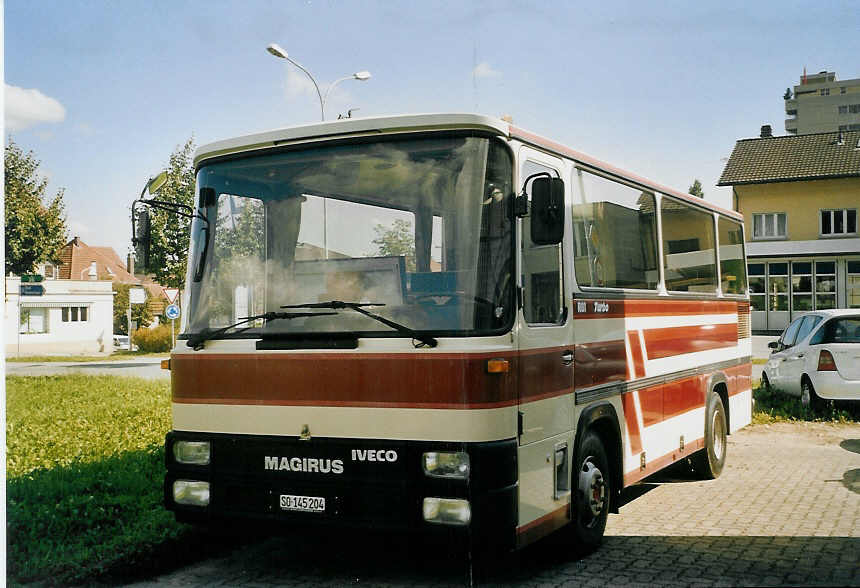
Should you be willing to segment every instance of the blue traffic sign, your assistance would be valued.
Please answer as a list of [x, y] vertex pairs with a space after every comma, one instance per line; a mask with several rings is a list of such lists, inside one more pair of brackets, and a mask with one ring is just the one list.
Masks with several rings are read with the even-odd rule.
[[22, 283], [20, 285], [19, 296], [43, 296], [45, 293], [45, 288], [42, 284], [34, 283]]
[[167, 306], [165, 310], [165, 314], [167, 318], [172, 320], [179, 318], [180, 314], [180, 307], [174, 304], [172, 304]]

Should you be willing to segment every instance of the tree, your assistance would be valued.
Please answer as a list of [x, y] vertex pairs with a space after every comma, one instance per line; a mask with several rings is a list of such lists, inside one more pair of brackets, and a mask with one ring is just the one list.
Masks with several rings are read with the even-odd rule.
[[378, 223], [373, 229], [377, 236], [372, 242], [377, 248], [376, 254], [381, 256], [404, 255], [406, 259], [406, 271], [414, 272], [416, 268], [415, 261], [415, 246], [412, 225], [408, 220], [398, 219], [389, 227]]
[[55, 261], [55, 256], [66, 242], [66, 222], [62, 188], [58, 190], [54, 198], [46, 203], [45, 196], [48, 180], [37, 173], [40, 163], [31, 151], [25, 154], [9, 137], [4, 156], [5, 182], [5, 258], [7, 271], [20, 275], [34, 271], [39, 263], [46, 261]]
[[[167, 287], [182, 288], [185, 280], [190, 233], [190, 220], [172, 212], [151, 208], [151, 244], [149, 266], [147, 270], [153, 273], [157, 282]], [[167, 167], [168, 179], [155, 197], [159, 200], [182, 204], [193, 207], [195, 192], [195, 179], [192, 158], [195, 147], [193, 137], [182, 146], [178, 146], [170, 156]]]
[[[128, 326], [126, 313], [129, 306], [129, 290], [133, 287], [140, 287], [135, 285], [113, 282], [113, 290], [115, 294], [113, 306], [113, 324], [114, 334], [128, 335]], [[137, 323], [138, 328], [149, 326], [153, 320], [153, 314], [149, 306], [149, 294], [146, 290], [146, 304], [132, 304], [132, 320]]]
[[694, 179], [693, 184], [689, 187], [688, 192], [690, 194], [696, 196], [700, 198], [704, 198], [704, 193], [702, 189], [702, 185], [698, 179]]

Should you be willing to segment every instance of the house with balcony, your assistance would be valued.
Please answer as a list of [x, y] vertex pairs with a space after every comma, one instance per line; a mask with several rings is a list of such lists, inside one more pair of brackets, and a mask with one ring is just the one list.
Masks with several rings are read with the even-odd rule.
[[751, 325], [754, 333], [778, 333], [798, 314], [811, 310], [833, 308], [860, 308], [860, 234], [858, 230], [858, 213], [860, 209], [860, 131], [843, 131], [774, 137], [763, 129], [762, 137], [738, 140], [717, 185], [733, 187], [733, 207], [743, 214], [751, 301]]

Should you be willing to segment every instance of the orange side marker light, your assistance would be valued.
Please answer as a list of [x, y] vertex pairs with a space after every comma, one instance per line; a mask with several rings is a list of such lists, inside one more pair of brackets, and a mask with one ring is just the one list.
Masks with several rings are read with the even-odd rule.
[[503, 359], [490, 359], [487, 363], [487, 373], [505, 373], [509, 372], [510, 367], [508, 361]]
[[171, 360], [169, 359], [164, 359], [160, 361], [160, 365], [161, 369], [170, 370], [171, 368], [170, 364]]

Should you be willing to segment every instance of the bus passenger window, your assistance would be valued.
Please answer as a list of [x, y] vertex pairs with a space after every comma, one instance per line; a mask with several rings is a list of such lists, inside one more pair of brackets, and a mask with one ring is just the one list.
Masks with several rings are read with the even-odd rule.
[[718, 221], [720, 264], [721, 288], [723, 294], [745, 294], [747, 289], [747, 283], [743, 252], [743, 237], [740, 223], [721, 217]]
[[671, 291], [715, 293], [717, 287], [714, 226], [712, 214], [688, 204], [663, 196], [661, 206], [663, 253], [666, 289]]
[[656, 289], [658, 278], [656, 249], [657, 245], [657, 231], [655, 219], [655, 199], [653, 194], [577, 169], [574, 173], [574, 184], [579, 186], [586, 203], [573, 206], [573, 223], [574, 263], [576, 278], [580, 287], [625, 288], [638, 289]]

